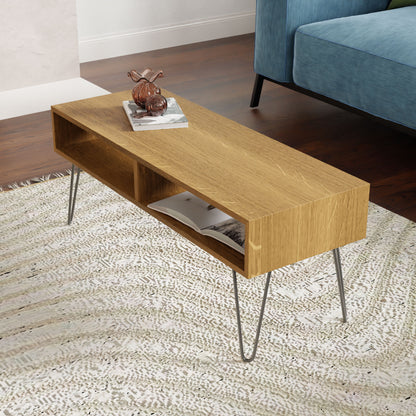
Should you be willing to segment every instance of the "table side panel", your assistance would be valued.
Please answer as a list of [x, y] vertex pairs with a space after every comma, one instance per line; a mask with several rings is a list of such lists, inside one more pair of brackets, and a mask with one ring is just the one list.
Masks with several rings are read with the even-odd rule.
[[367, 184], [342, 193], [269, 216], [250, 223], [247, 235], [246, 250], [246, 265], [247, 277], [253, 277], [279, 268], [364, 238], [366, 233], [369, 193], [369, 185]]

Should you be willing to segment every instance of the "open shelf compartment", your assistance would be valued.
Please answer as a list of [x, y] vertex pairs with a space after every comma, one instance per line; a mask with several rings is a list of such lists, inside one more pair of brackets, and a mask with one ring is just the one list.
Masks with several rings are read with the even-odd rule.
[[108, 143], [105, 139], [86, 131], [53, 112], [53, 119], [55, 142], [55, 150], [63, 156], [110, 187], [117, 192], [131, 200], [134, 200], [134, 160], [127, 155]]
[[239, 273], [244, 274], [245, 264], [245, 256], [227, 245], [211, 237], [203, 235], [172, 217], [149, 208], [148, 204], [177, 194], [187, 190], [173, 182], [137, 161], [136, 160], [134, 169], [135, 173], [135, 199], [137, 204], [153, 216], [191, 241], [221, 260]]
[[105, 138], [91, 132], [53, 111], [53, 123], [55, 151], [111, 188], [134, 203], [153, 216], [226, 264], [242, 275], [246, 275], [245, 270], [245, 256], [227, 245], [211, 237], [202, 235], [174, 218], [149, 208], [147, 204], [186, 191], [184, 187], [168, 179], [142, 163], [132, 156], [123, 152]]

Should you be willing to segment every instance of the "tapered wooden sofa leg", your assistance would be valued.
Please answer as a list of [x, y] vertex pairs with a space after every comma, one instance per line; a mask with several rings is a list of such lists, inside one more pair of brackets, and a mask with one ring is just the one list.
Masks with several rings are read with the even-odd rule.
[[258, 106], [261, 93], [263, 84], [264, 78], [262, 75], [256, 74], [255, 82], [253, 87], [252, 96], [251, 98], [250, 107], [256, 107]]

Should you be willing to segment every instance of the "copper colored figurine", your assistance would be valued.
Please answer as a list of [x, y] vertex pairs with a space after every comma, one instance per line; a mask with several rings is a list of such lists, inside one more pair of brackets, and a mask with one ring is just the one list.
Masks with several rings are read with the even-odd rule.
[[147, 111], [145, 112], [138, 112], [132, 116], [134, 118], [141, 118], [147, 116], [159, 116], [164, 114], [167, 108], [167, 101], [165, 97], [159, 94], [151, 96], [146, 99], [145, 107]]
[[159, 77], [163, 77], [163, 71], [161, 70], [154, 72], [149, 68], [146, 68], [142, 73], [138, 73], [136, 70], [132, 70], [127, 74], [133, 81], [137, 83], [132, 91], [132, 96], [134, 101], [139, 107], [144, 108], [146, 107], [146, 100], [147, 98], [161, 93], [160, 88], [153, 82]]

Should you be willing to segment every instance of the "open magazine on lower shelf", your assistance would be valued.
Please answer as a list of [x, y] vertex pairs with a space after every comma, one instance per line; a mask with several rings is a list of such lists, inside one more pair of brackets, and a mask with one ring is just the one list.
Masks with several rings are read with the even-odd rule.
[[169, 215], [184, 224], [190, 227], [199, 233], [214, 238], [231, 247], [244, 255], [245, 239], [245, 227], [242, 223], [187, 191], [149, 204], [148, 207], [162, 213]]

